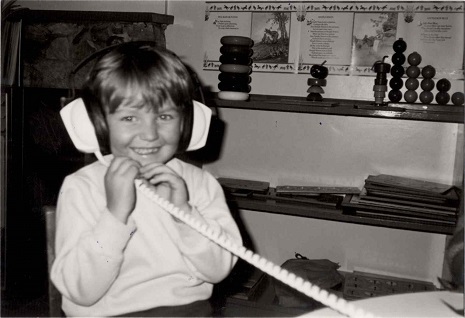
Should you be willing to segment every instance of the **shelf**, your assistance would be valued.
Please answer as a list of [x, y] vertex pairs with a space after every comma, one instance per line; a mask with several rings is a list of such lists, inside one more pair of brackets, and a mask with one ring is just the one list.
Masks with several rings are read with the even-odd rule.
[[231, 206], [238, 209], [287, 215], [310, 218], [349, 223], [391, 228], [449, 235], [453, 234], [455, 226], [446, 226], [415, 223], [393, 220], [381, 219], [345, 214], [341, 208], [330, 208], [311, 204], [279, 202], [274, 200], [272, 196], [268, 199], [263, 199], [264, 195], [260, 195], [260, 198], [235, 196], [229, 195], [228, 200]]
[[325, 99], [320, 102], [307, 101], [305, 97], [278, 96], [268, 95], [257, 95], [251, 94], [248, 101], [239, 101], [221, 100], [215, 95], [210, 99], [217, 107], [254, 110], [287, 112], [317, 114], [343, 116], [365, 117], [422, 121], [452, 123], [464, 124], [464, 106], [442, 105], [409, 104], [407, 103], [390, 103], [386, 106], [375, 106], [373, 102], [369, 101], [336, 99]]

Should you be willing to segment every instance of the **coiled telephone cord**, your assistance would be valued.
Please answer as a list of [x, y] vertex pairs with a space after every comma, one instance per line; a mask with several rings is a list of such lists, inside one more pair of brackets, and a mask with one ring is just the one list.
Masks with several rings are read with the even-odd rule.
[[374, 318], [374, 315], [359, 308], [343, 299], [338, 297], [292, 273], [242, 246], [237, 245], [224, 235], [217, 232], [205, 224], [193, 218], [189, 215], [158, 195], [140, 180], [136, 180], [135, 183], [138, 189], [151, 200], [159, 205], [172, 215], [183, 222], [188, 225], [201, 234], [230, 252], [278, 280], [308, 296], [337, 311], [349, 317], [356, 318]]

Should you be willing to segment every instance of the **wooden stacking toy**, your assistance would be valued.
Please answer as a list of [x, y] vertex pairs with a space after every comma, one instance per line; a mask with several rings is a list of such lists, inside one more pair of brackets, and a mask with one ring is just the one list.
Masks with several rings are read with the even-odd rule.
[[451, 85], [450, 81], [444, 78], [439, 80], [436, 84], [436, 87], [438, 91], [435, 98], [436, 102], [440, 105], [446, 105], [450, 100], [450, 96], [448, 92], [450, 90], [451, 86]]
[[429, 104], [433, 101], [434, 97], [434, 95], [431, 91], [434, 89], [435, 85], [433, 78], [435, 76], [436, 72], [435, 68], [430, 65], [424, 66], [421, 72], [423, 79], [420, 84], [422, 91], [419, 96], [421, 103], [425, 104]]
[[222, 45], [220, 49], [221, 54], [220, 59], [221, 64], [219, 68], [220, 72], [218, 76], [219, 81], [218, 88], [219, 89], [218, 98], [226, 100], [248, 100], [251, 89], [251, 79], [250, 75], [252, 71], [251, 65], [253, 52], [252, 48], [254, 43], [251, 38], [242, 36], [223, 36], [220, 40]]
[[402, 77], [405, 72], [403, 65], [406, 59], [403, 53], [406, 49], [407, 45], [403, 38], [400, 38], [393, 43], [394, 54], [391, 59], [392, 63], [394, 64], [391, 68], [390, 72], [392, 76], [391, 80], [389, 82], [389, 86], [391, 87], [391, 91], [389, 92], [388, 97], [391, 102], [399, 102], [402, 98], [402, 93], [400, 90], [403, 86], [403, 82]]
[[309, 78], [306, 83], [310, 86], [307, 92], [308, 94], [306, 99], [309, 101], [322, 101], [323, 99], [322, 94], [324, 94], [324, 91], [322, 87], [326, 86], [326, 78], [328, 75], [328, 68], [325, 67], [326, 59], [322, 64], [318, 65], [313, 65], [310, 70], [310, 73], [313, 78]]
[[421, 72], [418, 66], [421, 62], [422, 58], [420, 54], [416, 52], [412, 52], [408, 57], [407, 60], [410, 65], [406, 70], [406, 74], [408, 77], [407, 81], [405, 82], [405, 86], [407, 90], [404, 94], [404, 100], [409, 103], [413, 103], [418, 99], [418, 94], [416, 90], [419, 86], [419, 82], [418, 78]]
[[376, 106], [381, 106], [386, 105], [384, 99], [386, 95], [387, 87], [387, 74], [390, 70], [391, 66], [387, 63], [384, 63], [384, 61], [387, 56], [384, 56], [382, 60], [374, 63], [372, 69], [377, 73], [374, 85], [373, 87], [375, 103]]

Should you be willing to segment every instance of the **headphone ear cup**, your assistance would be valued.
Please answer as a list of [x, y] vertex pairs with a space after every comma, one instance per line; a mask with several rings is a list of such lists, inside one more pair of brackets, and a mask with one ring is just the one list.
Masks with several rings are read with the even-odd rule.
[[211, 122], [212, 110], [208, 107], [200, 102], [193, 100], [193, 124], [191, 138], [188, 146], [186, 151], [191, 151], [199, 149], [205, 146], [207, 139]]
[[66, 129], [73, 143], [78, 150], [85, 153], [92, 153], [99, 152], [100, 149], [94, 127], [87, 112], [84, 102], [82, 98], [78, 98], [68, 104], [60, 110], [60, 114]]

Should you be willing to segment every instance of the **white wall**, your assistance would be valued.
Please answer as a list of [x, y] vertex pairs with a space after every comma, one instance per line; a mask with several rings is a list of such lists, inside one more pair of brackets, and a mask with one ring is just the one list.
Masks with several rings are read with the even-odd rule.
[[[285, 184], [341, 185], [362, 187], [365, 178], [370, 174], [387, 173], [446, 183], [461, 184], [463, 165], [463, 125], [380, 119], [226, 109], [221, 109], [220, 114], [228, 126], [220, 160], [206, 167], [217, 176], [223, 176], [270, 181], [272, 185]], [[326, 258], [341, 264], [343, 269], [352, 270], [357, 268], [433, 281], [441, 275], [445, 241], [445, 236], [417, 232], [396, 230], [241, 210], [241, 217], [259, 253], [277, 263], [282, 263], [297, 252], [312, 258]], [[202, 82], [216, 90], [218, 72], [202, 71], [205, 1], [90, 1], [78, 2], [33, 1], [36, 9], [97, 10], [118, 11], [149, 11], [174, 15], [176, 21], [166, 29], [167, 47], [175, 52], [197, 71]], [[306, 96], [308, 75], [271, 74], [255, 73], [252, 77], [252, 93], [259, 94]], [[373, 79], [366, 77], [353, 77], [329, 76], [324, 97], [371, 100], [372, 94]], [[453, 91], [463, 90], [463, 82], [453, 82]]]

